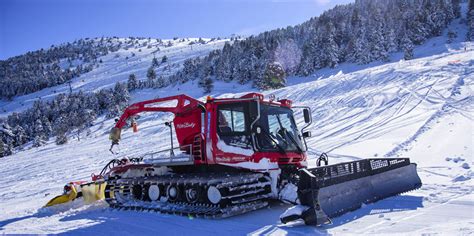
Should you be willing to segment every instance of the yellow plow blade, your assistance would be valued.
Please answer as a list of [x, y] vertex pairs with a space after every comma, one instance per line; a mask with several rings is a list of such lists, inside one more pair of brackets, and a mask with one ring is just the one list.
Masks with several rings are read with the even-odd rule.
[[78, 198], [82, 198], [85, 204], [89, 204], [94, 202], [106, 198], [104, 197], [106, 182], [91, 182], [89, 183], [81, 184], [75, 183], [71, 183], [67, 185], [68, 189], [67, 193], [57, 196], [50, 200], [45, 206], [46, 207], [62, 204], [66, 203], [71, 202]]
[[83, 185], [81, 185], [82, 195], [86, 204], [90, 204], [91, 203], [99, 200], [103, 200], [105, 198], [104, 195], [106, 184], [105, 182], [101, 183], [97, 183], [93, 182], [94, 183], [90, 183]]
[[77, 196], [77, 190], [75, 186], [73, 184], [71, 187], [71, 191], [70, 191], [66, 194], [60, 195], [55, 197], [48, 202], [45, 206], [46, 207], [55, 206], [53, 205], [63, 204], [74, 200]]

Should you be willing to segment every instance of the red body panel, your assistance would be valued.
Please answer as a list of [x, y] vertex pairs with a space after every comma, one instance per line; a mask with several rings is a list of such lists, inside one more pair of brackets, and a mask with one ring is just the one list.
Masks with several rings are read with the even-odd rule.
[[201, 132], [201, 110], [194, 110], [196, 111], [186, 113], [180, 116], [176, 116], [173, 121], [174, 126], [176, 133], [177, 138], [180, 145], [187, 145], [191, 144], [193, 139], [195, 135]]

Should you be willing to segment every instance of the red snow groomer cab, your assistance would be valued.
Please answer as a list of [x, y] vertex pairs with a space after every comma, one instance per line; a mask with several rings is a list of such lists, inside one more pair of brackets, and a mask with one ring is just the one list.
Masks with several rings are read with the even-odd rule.
[[[265, 100], [262, 94], [250, 93], [239, 98], [208, 99], [202, 102], [185, 95], [180, 95], [146, 101], [133, 104], [126, 109], [111, 132], [112, 148], [118, 144], [124, 127], [131, 127], [137, 132], [138, 115], [143, 112], [170, 112], [174, 114], [173, 120], [165, 124], [170, 128], [171, 141], [175, 133], [179, 146], [174, 148], [171, 143], [171, 149], [124, 160], [112, 160], [89, 185], [107, 183], [103, 194], [110, 207], [124, 209], [151, 210], [166, 213], [215, 218], [227, 217], [266, 207], [271, 199], [277, 199], [299, 205], [281, 216], [283, 223], [302, 218], [306, 224], [317, 225], [330, 222], [330, 218], [358, 208], [363, 204], [372, 202], [420, 187], [421, 183], [416, 171], [416, 164], [410, 163], [408, 158], [389, 158], [367, 159], [331, 165], [327, 165], [327, 155], [322, 155], [312, 161], [325, 162], [326, 166], [307, 168], [306, 139], [311, 137], [311, 133], [307, 130], [312, 121], [311, 110], [307, 107], [293, 106], [289, 99]], [[293, 113], [294, 109], [302, 109], [304, 124], [297, 125]]]

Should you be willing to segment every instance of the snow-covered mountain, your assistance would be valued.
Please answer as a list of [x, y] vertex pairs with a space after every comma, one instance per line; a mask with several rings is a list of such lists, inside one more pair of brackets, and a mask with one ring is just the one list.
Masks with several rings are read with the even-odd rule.
[[[119, 155], [109, 153], [108, 133], [114, 122], [104, 114], [97, 114], [86, 133], [67, 132], [69, 139], [66, 144], [56, 145], [52, 138], [39, 147], [31, 147], [32, 141], [23, 145], [24, 150], [15, 150], [13, 155], [0, 159], [0, 233], [32, 233], [133, 234], [232, 234], [236, 235], [287, 234], [295, 235], [316, 234], [420, 234], [466, 235], [474, 233], [473, 131], [474, 109], [474, 42], [464, 42], [467, 29], [464, 17], [454, 20], [441, 34], [414, 48], [412, 60], [405, 60], [402, 52], [390, 54], [390, 62], [374, 62], [362, 65], [344, 63], [334, 68], [321, 69], [306, 77], [294, 76], [287, 78], [287, 87], [263, 92], [265, 96], [273, 95], [293, 100], [295, 104], [310, 106], [313, 112], [312, 138], [308, 141], [310, 165], [315, 165], [315, 158], [322, 152], [327, 152], [332, 163], [371, 157], [409, 157], [416, 163], [423, 185], [421, 189], [374, 203], [334, 219], [333, 224], [318, 228], [305, 226], [301, 221], [283, 226], [277, 217], [290, 205], [274, 204], [267, 208], [243, 215], [221, 220], [198, 219], [147, 212], [126, 212], [109, 210], [105, 203], [62, 209], [40, 209], [46, 202], [61, 191], [64, 184], [71, 181], [89, 179], [91, 173], [97, 173], [111, 159], [159, 150], [169, 145], [168, 129], [162, 125], [170, 116], [159, 114], [151, 114], [138, 119], [140, 132], [133, 134], [129, 129], [124, 132]], [[92, 70], [72, 79], [70, 84], [55, 85], [35, 92], [0, 101], [0, 117], [4, 118], [15, 112], [22, 112], [32, 107], [35, 100], [53, 101], [60, 93], [79, 92], [91, 92], [114, 88], [117, 82], [126, 82], [131, 73], [144, 82], [154, 57], [160, 62], [165, 54], [169, 60], [155, 67], [158, 75], [167, 75], [181, 70], [186, 59], [206, 55], [213, 50], [222, 48], [227, 40], [204, 39], [205, 43], [190, 44], [190, 41], [170, 40], [172, 45], [157, 49], [143, 44], [147, 39], [141, 39], [141, 46], [119, 49], [97, 58], [97, 63]], [[130, 103], [147, 99], [184, 93], [202, 100], [207, 96], [194, 80], [158, 88], [144, 88], [130, 91]], [[237, 82], [215, 81], [211, 97], [232, 97], [258, 90], [249, 84], [242, 85]], [[298, 123], [302, 123], [302, 115], [296, 114]], [[466, 3], [460, 11], [466, 13]]]
[[392, 0], [388, 1], [366, 0], [336, 7], [299, 25], [270, 31], [243, 39], [234, 37], [229, 40], [176, 38], [172, 40], [144, 38], [103, 38], [83, 39], [14, 57], [0, 62], [0, 124], [4, 131], [0, 133], [1, 141], [6, 150], [2, 155], [8, 155], [30, 143], [34, 146], [39, 146], [53, 137], [58, 144], [65, 143], [72, 132], [85, 133], [97, 117], [104, 115], [110, 117], [117, 116], [129, 103], [129, 92], [146, 88], [167, 88], [175, 84], [177, 90], [190, 80], [206, 93], [219, 92], [219, 88], [214, 89], [214, 82], [236, 82], [235, 87], [250, 86], [265, 89], [285, 87], [288, 77], [295, 76], [307, 76], [324, 68], [335, 67], [346, 62], [365, 64], [376, 61], [383, 62], [390, 61], [390, 53], [403, 52], [405, 60], [413, 58], [413, 46], [422, 44], [432, 37], [441, 35], [444, 29], [448, 30], [446, 41], [451, 42], [458, 38], [470, 37], [467, 32], [458, 33], [448, 24], [455, 19], [462, 20], [472, 28], [474, 13], [461, 17], [460, 0], [414, 1]]
[[[368, 65], [342, 64], [338, 68], [321, 70], [309, 77], [291, 77], [286, 88], [264, 92], [264, 94], [292, 99], [295, 103], [310, 106], [314, 113], [313, 137], [309, 140], [311, 162], [322, 150], [329, 153], [331, 163], [376, 156], [407, 156], [416, 163], [424, 185], [420, 190], [387, 199], [334, 219], [334, 224], [318, 228], [304, 226], [300, 221], [284, 226], [277, 218], [289, 205], [279, 204], [247, 214], [222, 220], [197, 219], [144, 212], [125, 212], [109, 210], [104, 203], [56, 211], [40, 209], [48, 199], [60, 192], [64, 183], [75, 180], [88, 179], [91, 173], [98, 172], [107, 161], [116, 157], [107, 151], [109, 144], [107, 134], [114, 121], [101, 115], [87, 134], [83, 134], [80, 141], [71, 138], [67, 144], [57, 146], [52, 140], [43, 146], [22, 151], [1, 160], [0, 187], [0, 233], [63, 233], [104, 234], [117, 233], [205, 234], [354, 234], [427, 234], [470, 234], [474, 232], [473, 155], [473, 134], [474, 44], [459, 37], [447, 45], [446, 30], [442, 36], [434, 38], [415, 50], [416, 59], [405, 61], [402, 54], [391, 54], [391, 63], [376, 62]], [[136, 136], [127, 130], [124, 134], [120, 155], [138, 154], [146, 151], [157, 150], [169, 143], [161, 137], [167, 137], [167, 130], [161, 124], [169, 118], [160, 114], [140, 119], [140, 131]], [[136, 59], [123, 63], [106, 62], [90, 74], [91, 80], [84, 80], [80, 77], [73, 80], [72, 88], [88, 90], [109, 86], [126, 77], [117, 75], [135, 72], [140, 78], [149, 65], [137, 55]], [[143, 89], [130, 93], [132, 101], [183, 93], [203, 99], [202, 90], [196, 89], [196, 84], [191, 81], [184, 84], [158, 89]], [[231, 97], [255, 90], [249, 86], [242, 86], [235, 83], [216, 82], [211, 96]], [[179, 61], [188, 55], [222, 46], [222, 41], [190, 50], [188, 46], [174, 48], [176, 56], [169, 56], [171, 60]], [[27, 103], [29, 94], [2, 104], [9, 112], [23, 109], [16, 104]], [[65, 85], [38, 91], [36, 96], [54, 96], [53, 90], [69, 90]], [[457, 20], [450, 25], [460, 35], [464, 35], [466, 26]]]
[[[147, 71], [152, 65], [153, 58], [157, 58], [159, 65], [154, 68], [158, 76], [167, 76], [174, 73], [182, 67], [185, 60], [191, 58], [203, 56], [213, 50], [222, 48], [225, 42], [229, 42], [229, 39], [202, 39], [192, 38], [167, 40], [145, 39], [117, 38], [110, 38], [112, 47], [109, 52], [105, 56], [96, 55], [92, 70], [71, 79], [70, 82], [48, 87], [35, 92], [29, 93], [23, 95], [15, 96], [10, 100], [4, 99], [0, 99], [0, 118], [5, 117], [14, 112], [20, 112], [32, 106], [33, 102], [39, 99], [43, 100], [50, 100], [59, 94], [64, 93], [84, 91], [85, 92], [95, 92], [107, 88], [111, 88], [118, 82], [126, 83], [130, 74], [134, 74], [138, 80], [147, 80]], [[68, 67], [67, 58], [62, 65]], [[166, 62], [161, 62], [164, 56], [167, 58]], [[101, 39], [90, 39], [96, 41], [101, 41]], [[90, 63], [82, 63], [87, 65]]]
[[[205, 55], [211, 51], [221, 48], [228, 39], [214, 39], [192, 38], [167, 40], [120, 38], [111, 38], [112, 46], [108, 53], [102, 56], [95, 57], [94, 61], [77, 65], [76, 67], [90, 68], [87, 72], [77, 75], [66, 82], [45, 88], [38, 91], [16, 96], [8, 100], [0, 98], [0, 126], [4, 132], [0, 132], [0, 139], [6, 151], [1, 156], [10, 154], [26, 145], [39, 146], [54, 136], [58, 144], [66, 142], [68, 134], [86, 132], [97, 117], [106, 114], [110, 117], [119, 115], [120, 111], [129, 104], [129, 91], [148, 88], [164, 88], [170, 83], [164, 83], [164, 79], [180, 70], [187, 61], [193, 58]], [[101, 45], [109, 40], [95, 39], [88, 39]], [[56, 51], [56, 47], [49, 50], [46, 56]], [[10, 79], [1, 77], [0, 82], [8, 81]], [[159, 95], [152, 95], [153, 99]], [[32, 57], [27, 54], [25, 58]], [[149, 75], [151, 70], [153, 77]], [[61, 60], [68, 61], [70, 58]]]

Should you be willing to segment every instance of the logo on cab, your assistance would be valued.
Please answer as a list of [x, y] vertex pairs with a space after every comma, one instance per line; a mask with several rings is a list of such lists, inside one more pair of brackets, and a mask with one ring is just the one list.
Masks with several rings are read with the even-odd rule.
[[187, 122], [179, 124], [178, 123], [176, 127], [179, 129], [190, 128], [194, 128], [196, 124], [192, 122], [191, 123]]

